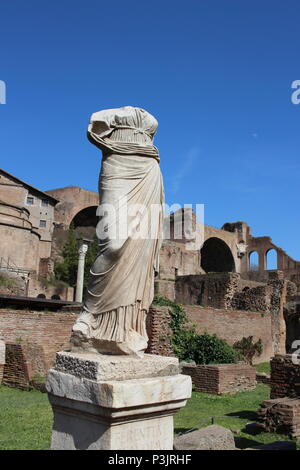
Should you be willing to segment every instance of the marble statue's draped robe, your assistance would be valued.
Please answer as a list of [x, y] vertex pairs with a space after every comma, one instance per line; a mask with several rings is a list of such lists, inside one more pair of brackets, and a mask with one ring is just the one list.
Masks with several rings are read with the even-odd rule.
[[[146, 349], [148, 340], [145, 325], [146, 315], [154, 295], [154, 272], [158, 270], [159, 251], [162, 239], [163, 215], [162, 206], [164, 199], [163, 185], [159, 164], [159, 154], [152, 141], [157, 128], [157, 120], [143, 109], [128, 106], [123, 108], [101, 111], [92, 115], [88, 133], [89, 140], [103, 151], [103, 157], [99, 181], [100, 213], [101, 213], [98, 230], [100, 252], [91, 269], [89, 283], [84, 302], [83, 311], [73, 329], [78, 330], [84, 325], [85, 340], [99, 352], [128, 354], [141, 352]], [[104, 228], [105, 232], [99, 235], [99, 228]]]

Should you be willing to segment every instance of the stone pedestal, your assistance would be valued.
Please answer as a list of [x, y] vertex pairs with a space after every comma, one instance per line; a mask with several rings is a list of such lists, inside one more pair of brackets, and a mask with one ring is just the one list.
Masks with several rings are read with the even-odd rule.
[[65, 352], [57, 354], [55, 368], [49, 371], [46, 385], [50, 402], [54, 413], [54, 419], [51, 449], [64, 450], [78, 449], [101, 450], [173, 450], [173, 414], [184, 406], [191, 395], [191, 380], [189, 376], [180, 375], [178, 359], [147, 354], [142, 358], [123, 356], [112, 356], [89, 353], [72, 353]]

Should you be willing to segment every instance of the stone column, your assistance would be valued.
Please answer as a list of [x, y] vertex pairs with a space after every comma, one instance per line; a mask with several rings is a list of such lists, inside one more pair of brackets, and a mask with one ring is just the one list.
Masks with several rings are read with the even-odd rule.
[[84, 272], [85, 262], [85, 258], [88, 248], [88, 244], [84, 242], [81, 242], [79, 249], [78, 267], [77, 276], [76, 292], [76, 296], [75, 300], [80, 303], [82, 302], [83, 292]]
[[90, 353], [61, 352], [57, 354], [55, 367], [48, 372], [46, 387], [54, 415], [51, 450], [172, 450], [174, 429], [173, 424], [173, 415], [186, 404], [186, 400], [191, 396], [191, 378], [186, 375], [181, 375], [177, 358], [145, 354], [143, 358], [138, 357], [105, 355]]

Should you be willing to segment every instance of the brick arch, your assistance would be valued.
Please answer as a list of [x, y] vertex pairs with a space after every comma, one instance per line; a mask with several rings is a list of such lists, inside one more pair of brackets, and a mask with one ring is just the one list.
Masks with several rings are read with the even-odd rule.
[[83, 238], [93, 240], [96, 234], [96, 229], [99, 219], [96, 214], [98, 206], [94, 205], [95, 206], [90, 206], [86, 207], [78, 212], [74, 217], [70, 223], [75, 230], [77, 238]]
[[231, 251], [229, 246], [221, 238], [215, 237], [209, 237], [204, 243], [201, 249], [201, 265], [202, 269], [206, 272], [235, 272], [236, 270], [235, 262], [234, 257]]
[[251, 237], [248, 243], [248, 249], [247, 247], [248, 256], [255, 251], [258, 253], [259, 259], [259, 272], [263, 272], [263, 271], [267, 270], [267, 255], [271, 250], [275, 250], [277, 253], [277, 269], [282, 269], [282, 270], [286, 269], [290, 260], [295, 263], [298, 263], [293, 260], [279, 247], [273, 243], [270, 237], [264, 236], [266, 237]]
[[75, 217], [82, 211], [91, 207], [95, 207], [99, 205], [99, 197], [98, 193], [86, 190], [79, 187], [75, 187], [71, 186], [54, 190], [47, 191], [48, 194], [54, 197], [60, 201], [56, 206], [55, 211], [55, 222], [61, 224], [66, 228], [68, 228]]

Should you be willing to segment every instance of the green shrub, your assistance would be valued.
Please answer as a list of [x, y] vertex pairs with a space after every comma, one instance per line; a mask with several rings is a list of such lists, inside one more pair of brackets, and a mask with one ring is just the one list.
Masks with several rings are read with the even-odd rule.
[[224, 340], [219, 338], [215, 335], [210, 335], [206, 333], [200, 335], [195, 335], [191, 338], [190, 343], [186, 344], [187, 359], [192, 359], [198, 364], [214, 364], [233, 363], [237, 361], [238, 357], [236, 353], [232, 347]]
[[153, 303], [156, 305], [166, 306], [170, 307], [169, 311], [172, 319], [170, 324], [173, 334], [171, 340], [171, 344], [175, 354], [180, 360], [189, 361], [194, 361], [198, 364], [229, 363], [237, 362], [238, 355], [235, 351], [226, 341], [219, 338], [215, 335], [204, 334], [200, 335], [195, 331], [195, 327], [188, 325], [188, 320], [183, 307], [163, 297], [155, 296]]
[[13, 288], [17, 286], [17, 282], [13, 279], [10, 278], [4, 274], [1, 273], [0, 276], [0, 286], [6, 287], [9, 288]]
[[261, 355], [263, 348], [262, 341], [260, 338], [255, 344], [253, 341], [253, 336], [248, 336], [250, 337], [243, 337], [242, 340], [238, 341], [239, 342], [234, 343], [233, 347], [237, 352], [240, 356], [240, 357], [244, 359], [251, 365], [252, 365], [254, 356], [258, 356]]

